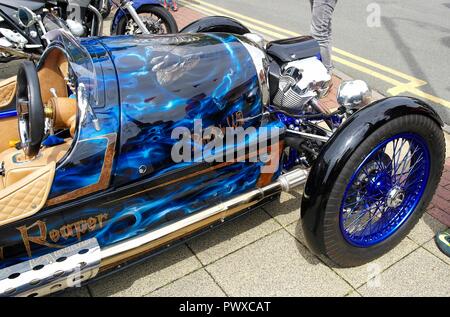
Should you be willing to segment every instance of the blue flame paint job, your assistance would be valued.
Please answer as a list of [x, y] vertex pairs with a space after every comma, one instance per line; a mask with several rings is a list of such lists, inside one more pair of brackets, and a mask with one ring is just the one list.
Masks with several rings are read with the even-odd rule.
[[[194, 119], [202, 119], [204, 129], [210, 125], [225, 127], [233, 125], [228, 119], [238, 112], [248, 119], [244, 127], [258, 127], [261, 123], [262, 102], [257, 73], [248, 51], [236, 37], [223, 34], [185, 34], [168, 36], [93, 38], [81, 40], [81, 47], [69, 46], [74, 50], [67, 52], [85, 71], [77, 73], [79, 82], [85, 83], [91, 93], [90, 101], [100, 122], [101, 130], [96, 132], [90, 119], [78, 131], [69, 154], [58, 165], [49, 200], [65, 197], [60, 205], [48, 207], [38, 214], [9, 226], [1, 227], [0, 242], [6, 259], [0, 263], [1, 268], [31, 257], [36, 257], [83, 239], [96, 237], [101, 246], [106, 246], [157, 228], [207, 208], [256, 187], [261, 175], [262, 162], [214, 163], [199, 162], [174, 164], [169, 154], [175, 141], [170, 136], [174, 128], [182, 126], [194, 130]], [[112, 160], [108, 168], [110, 172], [106, 180], [107, 188], [97, 188], [93, 191], [83, 192], [88, 188], [97, 185], [102, 178], [112, 145]], [[93, 231], [82, 225], [87, 218], [93, 221], [103, 215]], [[148, 171], [142, 175], [137, 169], [144, 164]], [[24, 240], [31, 238], [29, 251], [24, 246]], [[282, 128], [283, 124], [276, 121], [269, 124]], [[85, 195], [75, 199], [72, 193], [80, 193]], [[24, 228], [27, 238], [16, 228]], [[249, 139], [259, 136], [257, 129]], [[57, 40], [51, 47], [59, 45]], [[67, 50], [67, 44], [60, 47]], [[279, 169], [273, 177], [279, 176]]]
[[8, 111], [0, 112], [0, 119], [5, 118], [13, 117], [17, 116], [17, 114], [16, 110], [10, 110]]
[[[177, 169], [170, 156], [171, 148], [177, 140], [172, 139], [171, 134], [176, 127], [185, 127], [193, 131], [195, 119], [202, 119], [205, 128], [211, 125], [220, 126], [228, 126], [227, 118], [240, 111], [244, 117], [258, 116], [262, 110], [258, 79], [251, 57], [245, 48], [237, 38], [229, 35], [208, 34], [206, 35], [176, 35], [153, 37], [130, 37], [102, 38], [101, 41], [110, 54], [116, 68], [120, 92], [121, 116], [120, 150], [113, 183], [118, 186], [150, 176], [162, 169], [172, 168]], [[145, 166], [147, 171], [144, 176], [139, 171], [140, 166]], [[255, 120], [246, 125], [255, 124]]]

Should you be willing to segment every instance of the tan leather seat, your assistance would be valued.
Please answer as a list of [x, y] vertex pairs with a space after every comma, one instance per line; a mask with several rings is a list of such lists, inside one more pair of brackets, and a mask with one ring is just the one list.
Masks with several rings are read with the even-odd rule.
[[5, 175], [0, 178], [3, 188], [7, 188], [41, 168], [50, 164], [60, 161], [68, 151], [71, 145], [70, 139], [63, 144], [49, 148], [44, 148], [35, 159], [28, 161], [21, 150], [16, 150], [15, 147], [1, 153], [0, 158], [4, 165]]
[[54, 177], [56, 165], [55, 161], [48, 164], [36, 170], [27, 176], [21, 179], [12, 185], [0, 190], [0, 226], [31, 216], [37, 212], [45, 205], [51, 188]]
[[[52, 147], [43, 147], [37, 157], [31, 160], [25, 157], [23, 152], [11, 147], [10, 141], [18, 140], [18, 128], [17, 117], [5, 119], [0, 119], [0, 160], [4, 165], [4, 175], [0, 177], [0, 226], [31, 216], [43, 208], [46, 203], [53, 181], [57, 162], [64, 158], [71, 146], [72, 139], [67, 139], [65, 143]], [[68, 74], [68, 62], [64, 52], [58, 49], [53, 49], [49, 53], [38, 73], [42, 99], [47, 115], [52, 115], [55, 129], [69, 129], [72, 136], [75, 132], [77, 111], [76, 100], [68, 98], [68, 91], [65, 79]], [[14, 99], [16, 87], [16, 78], [14, 77], [0, 83], [0, 107], [9, 107]], [[53, 98], [50, 88], [54, 88], [58, 96]]]
[[13, 100], [15, 95], [16, 83], [16, 76], [12, 77], [4, 80], [0, 82], [0, 109], [7, 106], [11, 104]]

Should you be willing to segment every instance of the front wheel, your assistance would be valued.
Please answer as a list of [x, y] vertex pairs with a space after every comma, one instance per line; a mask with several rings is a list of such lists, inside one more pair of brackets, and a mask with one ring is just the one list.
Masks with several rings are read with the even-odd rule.
[[[150, 5], [145, 5], [139, 8], [137, 12], [139, 16], [151, 34], [169, 34], [178, 32], [178, 27], [176, 22], [172, 14], [167, 10], [162, 7], [158, 6]], [[142, 34], [142, 32], [138, 26], [138, 24], [134, 21], [130, 15], [124, 15], [118, 23], [115, 33], [115, 35], [129, 35]]]
[[430, 118], [419, 115], [407, 115], [386, 123], [361, 143], [339, 173], [328, 200], [324, 212], [319, 238], [323, 247], [323, 253], [338, 265], [346, 267], [362, 265], [386, 253], [401, 241], [409, 232], [423, 214], [431, 200], [441, 178], [445, 157], [445, 140], [440, 127]]

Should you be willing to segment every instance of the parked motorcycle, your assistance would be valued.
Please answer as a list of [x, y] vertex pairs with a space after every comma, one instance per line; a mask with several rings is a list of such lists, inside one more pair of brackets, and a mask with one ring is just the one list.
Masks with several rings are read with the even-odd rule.
[[157, 0], [137, 0], [133, 2], [129, 0], [112, 1], [108, 0], [62, 0], [48, 1], [20, 0], [16, 1], [4, 0], [0, 5], [0, 61], [6, 61], [13, 56], [23, 57], [24, 51], [29, 58], [34, 55], [39, 56], [49, 43], [43, 36], [52, 28], [57, 27], [69, 30], [74, 36], [81, 37], [102, 35], [103, 23], [103, 16], [109, 13], [111, 4], [117, 7], [111, 26], [111, 34], [115, 35], [128, 34], [153, 34], [176, 33], [178, 29], [175, 19]]
[[126, 0], [109, 0], [118, 10], [116, 11], [112, 22], [110, 31], [111, 35], [128, 34], [126, 35], [143, 34], [155, 34], [178, 33], [178, 26], [172, 14], [162, 6], [159, 0], [136, 0], [132, 1]]

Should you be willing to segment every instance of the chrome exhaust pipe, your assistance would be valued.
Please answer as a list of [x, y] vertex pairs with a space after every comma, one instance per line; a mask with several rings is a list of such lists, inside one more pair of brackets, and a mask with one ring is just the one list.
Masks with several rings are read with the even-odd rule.
[[306, 182], [309, 173], [302, 169], [297, 169], [280, 176], [275, 182], [263, 187], [255, 189], [224, 202], [158, 229], [134, 238], [129, 239], [107, 247], [101, 248], [95, 238], [90, 239], [32, 260], [20, 263], [0, 270], [0, 296], [44, 296], [67, 288], [76, 286], [80, 283], [93, 278], [100, 272], [116, 266], [126, 261], [134, 258], [150, 250], [172, 242], [199, 229], [206, 227], [217, 221], [222, 221], [226, 218], [240, 211], [251, 208], [264, 199], [285, 191], [290, 191], [295, 187], [302, 185]]
[[[103, 30], [103, 18], [101, 14], [97, 8], [92, 5], [89, 5], [88, 8], [90, 10], [94, 13], [96, 17], [98, 22], [97, 21], [98, 25], [96, 26], [94, 25], [95, 21], [94, 19], [94, 22], [92, 26], [91, 32], [91, 36], [102, 36]], [[97, 32], [95, 32], [96, 30], [94, 29], [97, 29]]]
[[170, 235], [183, 229], [194, 227], [193, 231], [199, 227], [194, 225], [204, 222], [205, 227], [208, 223], [207, 219], [223, 220], [227, 217], [243, 209], [250, 208], [266, 198], [284, 191], [289, 191], [298, 186], [306, 182], [308, 173], [302, 169], [297, 169], [280, 176], [275, 182], [262, 188], [258, 188], [243, 194], [188, 217], [156, 230], [132, 239], [123, 241], [111, 246], [105, 248], [101, 250], [101, 268], [111, 268], [115, 263], [119, 263], [138, 255], [143, 250], [150, 249], [155, 246], [155, 241], [161, 240]]

